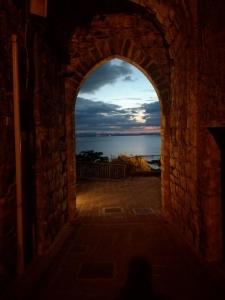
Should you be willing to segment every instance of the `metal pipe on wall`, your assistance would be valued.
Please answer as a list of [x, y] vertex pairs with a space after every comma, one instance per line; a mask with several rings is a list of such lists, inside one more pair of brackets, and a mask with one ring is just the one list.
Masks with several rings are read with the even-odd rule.
[[21, 275], [24, 271], [24, 239], [23, 216], [23, 209], [22, 186], [22, 162], [21, 143], [21, 139], [20, 116], [20, 102], [19, 78], [18, 57], [18, 44], [17, 35], [13, 34], [12, 37], [12, 55], [13, 77], [13, 91], [14, 113], [14, 124], [15, 146], [15, 156], [16, 178], [16, 196], [17, 218], [17, 273]]

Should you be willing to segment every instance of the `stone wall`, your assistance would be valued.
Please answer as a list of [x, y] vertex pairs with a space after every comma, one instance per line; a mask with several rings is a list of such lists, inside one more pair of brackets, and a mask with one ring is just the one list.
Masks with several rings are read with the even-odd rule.
[[43, 35], [37, 33], [34, 39], [34, 58], [35, 78], [34, 110], [36, 143], [36, 192], [37, 214], [37, 241], [38, 253], [41, 254], [45, 252], [55, 239], [58, 233], [67, 220], [68, 211], [67, 200], [67, 171], [66, 150], [65, 106], [64, 81], [62, 74], [62, 63], [54, 48]]
[[171, 88], [170, 133], [170, 193], [169, 218], [183, 233], [186, 238], [195, 249], [209, 260], [220, 260], [224, 254], [222, 247], [224, 236], [222, 229], [222, 222], [223, 218], [221, 192], [223, 184], [221, 180], [221, 153], [212, 131], [210, 129], [224, 128], [225, 124], [224, 84], [225, 80], [224, 67], [225, 63], [224, 40], [224, 11], [225, 5], [223, 1], [218, 1], [215, 6], [214, 1], [199, 1], [195, 7], [193, 2], [189, 9], [189, 25], [183, 24], [183, 29], [178, 32], [171, 41], [167, 38], [170, 53], [174, 63], [171, 70]]
[[[224, 1], [217, 1], [216, 5], [213, 1], [192, 1], [184, 2], [175, 1], [134, 0], [155, 14], [164, 32], [171, 58], [173, 62], [171, 70], [171, 100], [170, 121], [166, 120], [167, 134], [170, 140], [170, 151], [170, 161], [168, 166], [165, 162], [163, 166], [170, 175], [170, 183], [166, 182], [162, 175], [162, 185], [163, 201], [167, 203], [166, 212], [167, 217], [180, 229], [192, 246], [209, 260], [220, 260], [224, 254], [222, 247], [224, 236], [222, 230], [223, 208], [221, 173], [221, 151], [211, 129], [217, 129], [224, 128], [225, 124], [224, 85], [225, 79], [224, 64], [225, 66], [224, 37]], [[221, 135], [225, 131], [220, 130]]]
[[[198, 141], [198, 174], [199, 184], [198, 195], [202, 205], [204, 230], [203, 249], [210, 259], [219, 259], [224, 258], [225, 252], [222, 246], [224, 244], [225, 234], [222, 229], [222, 224], [225, 214], [222, 210], [224, 206], [224, 197], [222, 200], [222, 188], [224, 188], [224, 182], [221, 182], [221, 151], [214, 135], [216, 131], [225, 128], [225, 67], [225, 53], [224, 49], [225, 45], [225, 5], [224, 1], [220, 0], [215, 3], [212, 1], [209, 0], [205, 1], [199, 1], [199, 8], [198, 12], [199, 24], [199, 35], [198, 39], [199, 53], [198, 99], [199, 121]], [[225, 140], [224, 130], [219, 131], [221, 140]]]
[[202, 227], [201, 220], [201, 207], [197, 195], [197, 133], [198, 129], [197, 108], [197, 86], [196, 82], [197, 66], [197, 50], [195, 46], [196, 40], [196, 34], [194, 31], [191, 39], [187, 41], [184, 35], [181, 43], [177, 44], [176, 46], [172, 45], [176, 54], [174, 57], [174, 64], [172, 69], [171, 84], [172, 88], [170, 118], [170, 161], [169, 165], [170, 171], [170, 186], [171, 206], [170, 217], [173, 223], [175, 223], [193, 246], [199, 251]]
[[23, 188], [24, 242], [25, 268], [37, 254], [45, 253], [55, 239], [59, 231], [67, 221], [68, 210], [67, 199], [67, 192], [66, 134], [64, 80], [62, 70], [62, 57], [52, 37], [48, 35], [49, 30], [47, 22], [40, 18], [31, 17], [25, 27], [24, 12], [21, 8], [20, 2], [16, 7], [11, 0], [0, 2], [0, 52], [1, 56], [0, 65], [0, 145], [0, 265], [0, 294], [15, 274], [16, 270], [17, 251], [16, 200], [14, 142], [13, 98], [12, 75], [12, 60], [11, 37], [13, 33], [18, 35], [20, 91], [21, 123], [22, 139], [22, 166]]

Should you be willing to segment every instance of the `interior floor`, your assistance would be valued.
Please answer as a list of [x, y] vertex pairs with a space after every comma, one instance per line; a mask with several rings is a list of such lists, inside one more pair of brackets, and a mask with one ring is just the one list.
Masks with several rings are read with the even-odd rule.
[[[78, 183], [78, 192], [77, 196], [78, 206], [78, 223], [73, 226], [72, 233], [66, 242], [62, 250], [48, 272], [44, 279], [33, 294], [33, 299], [74, 299], [79, 300], [128, 299], [120, 295], [124, 285], [130, 287], [126, 283], [130, 275], [132, 262], [136, 262], [140, 267], [149, 270], [148, 277], [141, 286], [131, 286], [131, 294], [135, 288], [140, 294], [139, 300], [147, 284], [152, 286], [156, 294], [161, 296], [156, 299], [191, 300], [199, 299], [210, 300], [217, 300], [224, 299], [223, 291], [212, 277], [206, 266], [201, 264], [178, 233], [161, 215], [160, 188], [160, 179], [155, 177], [138, 178], [130, 178], [118, 181], [92, 181]], [[136, 299], [133, 295], [130, 299]]]

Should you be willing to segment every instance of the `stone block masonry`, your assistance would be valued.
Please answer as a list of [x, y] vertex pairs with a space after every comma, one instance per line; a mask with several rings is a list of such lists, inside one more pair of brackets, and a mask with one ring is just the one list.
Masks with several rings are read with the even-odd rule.
[[35, 67], [42, 71], [36, 75], [35, 88], [38, 92], [35, 94], [34, 105], [35, 124], [36, 150], [37, 155], [35, 165], [36, 175], [36, 186], [37, 196], [36, 200], [37, 206], [37, 252], [41, 254], [45, 253], [55, 239], [59, 231], [67, 221], [68, 213], [67, 197], [68, 197], [67, 175], [66, 146], [65, 107], [65, 100], [64, 83], [60, 75], [62, 68], [61, 60], [55, 54], [54, 49], [46, 45], [43, 40], [41, 34], [35, 41]]

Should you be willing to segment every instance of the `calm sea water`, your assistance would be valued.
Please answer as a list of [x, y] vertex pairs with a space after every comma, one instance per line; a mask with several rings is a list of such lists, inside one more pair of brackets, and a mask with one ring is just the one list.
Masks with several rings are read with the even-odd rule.
[[110, 158], [117, 156], [120, 154], [125, 154], [133, 156], [136, 155], [149, 156], [160, 155], [160, 134], [155, 134], [153, 135], [149, 135], [127, 136], [109, 136], [87, 137], [76, 137], [76, 154], [80, 153], [82, 151], [93, 150], [99, 152], [103, 152], [104, 156], [108, 156]]

